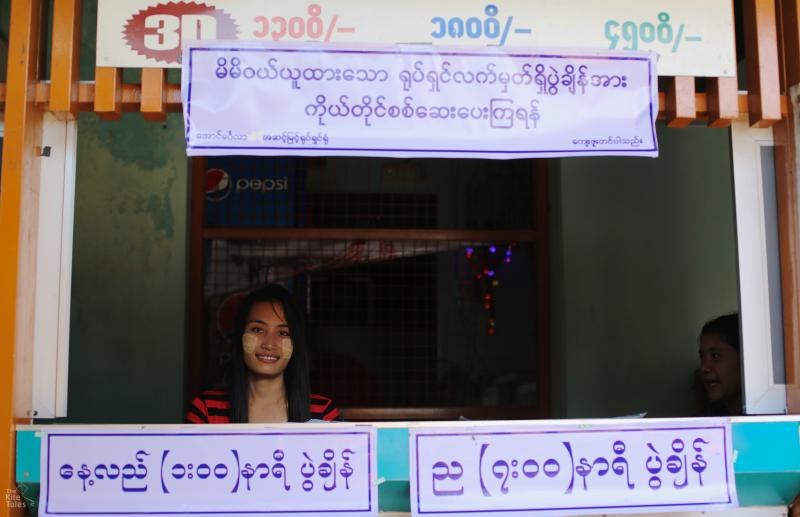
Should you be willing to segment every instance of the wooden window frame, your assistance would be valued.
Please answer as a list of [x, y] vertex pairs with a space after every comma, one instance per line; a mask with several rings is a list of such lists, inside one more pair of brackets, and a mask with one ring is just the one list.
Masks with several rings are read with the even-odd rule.
[[472, 419], [520, 419], [549, 418], [551, 413], [549, 290], [549, 262], [547, 194], [547, 160], [530, 160], [534, 186], [535, 228], [514, 230], [382, 229], [341, 228], [279, 228], [205, 227], [205, 180], [206, 158], [194, 156], [191, 160], [191, 194], [189, 323], [186, 356], [186, 393], [195, 393], [199, 390], [204, 353], [202, 325], [203, 319], [203, 242], [214, 239], [273, 240], [319, 240], [348, 239], [460, 241], [514, 241], [520, 243], [535, 244], [534, 268], [536, 291], [535, 337], [537, 372], [538, 399], [535, 406], [458, 406], [436, 407], [343, 407], [342, 412], [345, 419], [356, 421], [402, 420], [452, 420], [461, 417]]

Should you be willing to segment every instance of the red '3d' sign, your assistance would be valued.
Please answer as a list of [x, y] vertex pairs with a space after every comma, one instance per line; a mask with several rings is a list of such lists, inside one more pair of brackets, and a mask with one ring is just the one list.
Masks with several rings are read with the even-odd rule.
[[168, 2], [149, 7], [139, 12], [127, 20], [124, 29], [124, 36], [128, 45], [140, 55], [166, 63], [180, 63], [182, 41], [190, 40], [237, 39], [238, 28], [233, 18], [222, 10], [202, 3], [188, 2]]

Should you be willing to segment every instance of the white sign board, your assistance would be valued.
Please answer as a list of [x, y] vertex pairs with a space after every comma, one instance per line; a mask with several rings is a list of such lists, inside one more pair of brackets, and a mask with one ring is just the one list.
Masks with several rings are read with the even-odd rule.
[[140, 432], [88, 431], [72, 428], [49, 428], [42, 437], [40, 516], [79, 515], [148, 515], [267, 514], [276, 516], [309, 515], [367, 516], [377, 514], [376, 467], [376, 436], [374, 428], [316, 425], [312, 428], [257, 429], [208, 426], [199, 432], [186, 426]]
[[654, 125], [658, 111], [655, 60], [653, 53], [596, 51], [557, 52], [533, 50], [419, 48], [411, 46], [337, 46], [314, 44], [301, 45], [253, 42], [193, 42], [185, 48], [182, 88], [188, 155], [268, 155], [438, 157], [510, 158], [602, 155], [657, 156], [658, 150]]
[[659, 54], [658, 75], [681, 76], [735, 76], [736, 66], [732, 4], [730, 0], [602, 0], [537, 0], [478, 1], [474, 0], [407, 0], [403, 2], [376, 2], [368, 0], [318, 0], [314, 2], [292, 2], [276, 0], [213, 0], [173, 2], [153, 0], [98, 0], [96, 64], [105, 67], [179, 67], [182, 43], [196, 39], [209, 39], [388, 44], [417, 43], [444, 45], [550, 47], [653, 51]]
[[411, 507], [413, 515], [441, 517], [462, 511], [476, 516], [544, 515], [629, 513], [723, 509], [738, 506], [731, 454], [730, 422], [720, 419], [695, 421], [645, 422], [572, 426], [532, 425], [496, 428], [410, 428]]

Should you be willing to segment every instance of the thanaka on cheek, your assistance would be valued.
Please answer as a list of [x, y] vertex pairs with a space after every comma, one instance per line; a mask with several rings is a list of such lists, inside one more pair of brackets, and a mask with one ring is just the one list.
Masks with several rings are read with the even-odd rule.
[[258, 339], [255, 335], [247, 333], [243, 335], [242, 342], [243, 348], [246, 353], [250, 354], [254, 353], [256, 348], [258, 344]]

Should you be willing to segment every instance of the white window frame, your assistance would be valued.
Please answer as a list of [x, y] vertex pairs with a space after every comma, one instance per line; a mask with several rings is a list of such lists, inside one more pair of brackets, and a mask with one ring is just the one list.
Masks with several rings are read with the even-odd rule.
[[775, 322], [782, 323], [782, 308], [780, 296], [780, 279], [771, 278], [769, 274], [769, 260], [779, 260], [776, 228], [770, 228], [766, 225], [777, 224], [766, 217], [767, 210], [777, 214], [773, 196], [765, 195], [763, 186], [761, 152], [762, 147], [774, 145], [772, 128], [750, 128], [746, 121], [736, 121], [731, 128], [732, 160], [737, 238], [743, 383], [743, 401], [746, 414], [786, 414], [786, 385], [776, 383], [773, 368], [773, 340], [781, 340], [779, 349], [783, 350], [782, 327], [777, 328]]
[[67, 416], [67, 401], [71, 284], [76, 169], [77, 125], [75, 120], [59, 121], [51, 113], [45, 113], [42, 127], [41, 170], [39, 189], [39, 207], [36, 255], [36, 284], [33, 346], [34, 354], [32, 409], [34, 418], [54, 418]]

